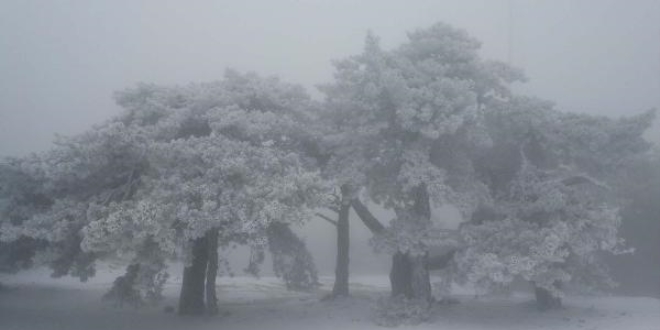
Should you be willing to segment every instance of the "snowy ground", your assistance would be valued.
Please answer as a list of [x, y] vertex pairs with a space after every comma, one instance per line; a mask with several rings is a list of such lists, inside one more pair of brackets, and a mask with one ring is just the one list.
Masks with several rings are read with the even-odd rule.
[[[373, 307], [378, 299], [387, 295], [388, 283], [386, 276], [359, 276], [352, 279], [352, 298], [333, 301], [319, 301], [329, 291], [332, 278], [322, 278], [323, 285], [318, 292], [307, 294], [287, 292], [279, 281], [271, 277], [256, 279], [247, 277], [221, 278], [218, 291], [221, 302], [222, 316], [208, 317], [181, 317], [164, 311], [164, 306], [175, 306], [180, 278], [173, 277], [166, 291], [166, 300], [162, 306], [137, 309], [125, 308], [119, 309], [102, 302], [100, 298], [120, 270], [109, 270], [84, 284], [71, 279], [51, 279], [42, 272], [27, 272], [12, 276], [0, 276], [5, 286], [0, 292], [0, 330], [79, 329], [133, 329], [137, 330], [158, 329], [267, 329], [271, 330], [324, 329], [384, 329], [373, 322]], [[504, 297], [479, 297], [458, 294], [460, 304], [434, 307], [433, 316], [429, 322], [414, 326], [400, 326], [399, 329], [441, 329], [445, 330], [506, 329], [549, 329], [660, 330], [660, 300], [649, 298], [617, 297], [568, 297], [564, 310], [542, 313], [533, 308], [530, 295], [511, 295]]]

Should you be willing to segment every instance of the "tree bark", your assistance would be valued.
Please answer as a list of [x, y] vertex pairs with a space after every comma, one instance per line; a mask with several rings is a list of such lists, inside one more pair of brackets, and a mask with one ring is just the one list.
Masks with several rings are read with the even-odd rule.
[[218, 266], [218, 229], [213, 229], [206, 233], [208, 259], [208, 263], [206, 273], [206, 311], [210, 314], [218, 314], [218, 307], [216, 291], [216, 281]]
[[392, 265], [390, 273], [391, 290], [391, 294], [393, 297], [403, 295], [407, 298], [413, 298], [412, 280], [412, 269], [410, 259], [408, 255], [397, 251], [392, 258]]
[[358, 216], [363, 222], [368, 229], [374, 234], [381, 233], [386, 228], [380, 222], [369, 210], [361, 201], [358, 197], [352, 200], [352, 206]]
[[425, 184], [421, 184], [415, 188], [412, 193], [414, 202], [412, 212], [416, 217], [418, 221], [426, 222], [430, 222], [431, 214], [430, 198], [429, 197], [427, 188]]
[[205, 290], [205, 281], [208, 259], [208, 252], [206, 238], [205, 236], [194, 240], [192, 250], [193, 259], [191, 265], [184, 268], [183, 278], [179, 301], [179, 315], [199, 315], [205, 312], [204, 294]]
[[427, 266], [428, 259], [427, 255], [414, 256], [407, 253], [397, 252], [392, 258], [392, 266], [390, 274], [391, 290], [391, 296], [397, 296], [402, 295], [410, 299], [420, 299], [429, 302], [432, 300], [432, 295], [429, 272]]
[[[411, 271], [411, 282], [412, 298], [423, 300], [428, 302], [432, 302], [432, 295], [429, 270], [427, 266], [428, 262], [428, 251], [421, 255], [409, 256]], [[425, 224], [430, 223], [431, 213], [430, 200], [427, 188], [425, 184], [421, 184], [413, 190], [413, 199], [414, 203], [411, 212], [413, 216], [411, 221], [418, 221]]]
[[422, 300], [427, 302], [431, 302], [433, 298], [430, 280], [430, 275], [427, 266], [428, 256], [428, 252], [423, 255], [413, 256], [410, 257], [411, 261], [411, 286], [413, 298]]
[[342, 199], [337, 224], [337, 254], [335, 276], [335, 280], [332, 295], [333, 297], [349, 295], [349, 249], [350, 245], [349, 218], [349, 214], [351, 203], [349, 194], [343, 191], [345, 189], [342, 189]]

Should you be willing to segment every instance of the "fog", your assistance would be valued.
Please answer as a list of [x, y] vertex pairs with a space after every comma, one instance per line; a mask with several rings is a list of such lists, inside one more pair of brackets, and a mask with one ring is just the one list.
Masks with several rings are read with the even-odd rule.
[[[164, 85], [180, 85], [221, 79], [227, 69], [277, 76], [286, 81], [303, 84], [315, 99], [323, 99], [316, 86], [333, 80], [333, 61], [361, 52], [368, 31], [378, 36], [384, 49], [392, 49], [406, 40], [406, 33], [441, 22], [463, 29], [482, 43], [481, 57], [500, 60], [523, 70], [529, 81], [511, 86], [515, 92], [554, 101], [558, 110], [616, 117], [638, 114], [660, 106], [660, 0], [556, 0], [534, 1], [512, 0], [364, 0], [192, 1], [156, 0], [132, 1], [40, 0], [0, 0], [0, 159], [49, 150], [56, 135], [76, 135], [122, 112], [112, 94], [142, 82]], [[351, 211], [351, 233], [350, 268], [353, 275], [388, 274], [392, 260], [390, 255], [374, 253], [369, 240], [373, 235]], [[330, 276], [334, 271], [337, 245], [334, 226], [320, 219], [314, 219], [304, 228], [295, 230], [305, 241], [322, 276]], [[432, 221], [442, 227], [456, 229], [462, 220], [456, 208], [447, 205], [433, 208]], [[240, 248], [227, 256], [238, 273], [247, 265], [248, 248]], [[660, 121], [656, 121], [647, 135], [649, 141], [660, 143]], [[384, 222], [394, 218], [394, 214], [371, 204], [376, 216]], [[617, 276], [626, 276], [625, 265], [616, 269]], [[660, 286], [655, 286], [648, 295], [660, 296]], [[273, 275], [268, 266], [264, 267], [266, 276]], [[629, 241], [637, 233], [628, 231]], [[576, 306], [588, 306], [588, 302], [578, 302]]]
[[[114, 91], [132, 86], [136, 83], [181, 84], [219, 79], [226, 68], [255, 71], [265, 75], [277, 75], [288, 81], [304, 84], [313, 92], [316, 84], [328, 81], [332, 75], [331, 61], [360, 51], [368, 29], [380, 36], [384, 47], [393, 47], [405, 39], [406, 32], [442, 21], [464, 29], [483, 43], [482, 57], [507, 61], [524, 69], [530, 80], [520, 90], [554, 101], [562, 110], [609, 115], [635, 114], [660, 105], [660, 3], [653, 0], [620, 1], [616, 0], [502, 1], [359, 1], [279, 1], [196, 1], [184, 4], [177, 1], [124, 1], [100, 2], [63, 1], [2, 1], [0, 8], [0, 155], [23, 155], [48, 148], [55, 134], [74, 135], [119, 112], [111, 96]], [[657, 123], [651, 138], [660, 139]]]

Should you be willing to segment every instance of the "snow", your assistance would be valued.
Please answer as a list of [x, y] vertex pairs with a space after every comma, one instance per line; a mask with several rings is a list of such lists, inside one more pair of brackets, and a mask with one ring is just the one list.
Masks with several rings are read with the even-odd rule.
[[[321, 277], [322, 285], [318, 291], [311, 293], [287, 292], [279, 279], [271, 277], [254, 278], [250, 277], [219, 278], [218, 292], [221, 304], [221, 316], [183, 317], [163, 311], [165, 306], [175, 306], [181, 277], [173, 276], [165, 291], [165, 301], [159, 307], [131, 308], [117, 308], [101, 301], [101, 297], [113, 279], [122, 270], [108, 268], [86, 283], [81, 283], [74, 279], [51, 279], [44, 271], [30, 271], [0, 278], [4, 285], [0, 293], [0, 330], [79, 329], [119, 330], [124, 329], [148, 330], [187, 329], [267, 329], [273, 330], [322, 329], [383, 329], [373, 321], [375, 301], [388, 295], [388, 276], [354, 276], [351, 283], [352, 297], [330, 301], [320, 301], [331, 289], [332, 277]], [[475, 296], [465, 289], [454, 292], [459, 304], [434, 306], [433, 315], [428, 323], [400, 326], [399, 329], [488, 330], [546, 329], [653, 330], [660, 329], [660, 300], [652, 298], [628, 297], [567, 297], [565, 309], [543, 313], [536, 310], [529, 295], [518, 293], [496, 296]]]

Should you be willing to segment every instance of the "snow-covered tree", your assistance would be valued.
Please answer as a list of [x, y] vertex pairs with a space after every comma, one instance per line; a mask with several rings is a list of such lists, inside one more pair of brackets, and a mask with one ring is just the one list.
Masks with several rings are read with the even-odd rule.
[[139, 172], [144, 169], [144, 162], [133, 135], [120, 125], [110, 124], [73, 138], [60, 138], [51, 152], [10, 160], [6, 167], [10, 180], [3, 179], [3, 192], [6, 202], [2, 213], [1, 241], [6, 245], [29, 241], [36, 242], [37, 261], [41, 264], [48, 264], [53, 270], [53, 276], [73, 275], [84, 279], [94, 274], [93, 262], [97, 256], [91, 251], [86, 251], [81, 248], [83, 238], [82, 229], [91, 221], [90, 214], [97, 208], [120, 202], [130, 197], [135, 191]]
[[[41, 210], [49, 207], [53, 201], [43, 194], [41, 182], [20, 169], [18, 160], [8, 160], [7, 164], [0, 164], [0, 228], [11, 228], [15, 226], [19, 226]], [[33, 259], [37, 252], [43, 248], [43, 242], [30, 237], [18, 235], [16, 232], [12, 233], [2, 230], [0, 238], [0, 272], [12, 272], [31, 267], [34, 263]]]
[[61, 142], [53, 151], [22, 161], [20, 168], [43, 185], [44, 193], [51, 201], [42, 211], [25, 217], [20, 224], [3, 220], [3, 242], [12, 242], [23, 236], [50, 242], [49, 247], [63, 241], [69, 250], [47, 254], [48, 258], [72, 260], [76, 255], [97, 257], [120, 256], [142, 266], [128, 269], [127, 278], [134, 272], [149, 271], [157, 281], [163, 275], [144, 265], [159, 265], [166, 258], [182, 258], [186, 261], [179, 310], [184, 315], [216, 310], [215, 281], [218, 247], [236, 243], [266, 246], [269, 226], [280, 223], [297, 224], [311, 218], [311, 210], [326, 203], [324, 181], [319, 177], [313, 160], [305, 155], [306, 147], [303, 143], [305, 112], [312, 102], [302, 88], [271, 78], [265, 79], [253, 74], [240, 74], [229, 71], [222, 81], [178, 87], [141, 86], [118, 93], [117, 102], [126, 109], [123, 114], [90, 132]]
[[468, 136], [477, 144], [483, 130], [479, 124], [485, 104], [491, 100], [508, 97], [507, 83], [522, 78], [519, 73], [500, 63], [483, 61], [478, 55], [479, 43], [464, 32], [440, 23], [429, 28], [409, 33], [409, 41], [391, 51], [381, 50], [377, 38], [370, 34], [367, 38], [363, 53], [335, 63], [335, 82], [323, 87], [326, 97], [326, 110], [330, 115], [329, 125], [333, 130], [326, 140], [333, 151], [328, 167], [334, 171], [338, 182], [366, 188], [365, 193], [370, 199], [395, 212], [396, 217], [375, 243], [393, 253], [393, 267], [390, 276], [393, 294], [431, 301], [431, 292], [427, 263], [429, 244], [445, 244], [442, 235], [429, 235], [438, 232], [430, 229], [431, 203], [443, 203], [451, 198], [453, 191], [447, 180], [447, 171], [435, 163], [432, 154], [437, 143], [451, 140], [460, 135]]
[[497, 106], [487, 113], [487, 125], [493, 141], [492, 147], [484, 150], [478, 158], [476, 171], [490, 194], [473, 214], [471, 221], [462, 228], [461, 233], [465, 249], [458, 254], [457, 263], [462, 275], [458, 276], [483, 288], [490, 289], [508, 285], [517, 278], [532, 282], [536, 288], [537, 299], [541, 308], [551, 308], [560, 306], [563, 284], [571, 282], [594, 286], [611, 282], [603, 265], [598, 259], [598, 251], [617, 253], [624, 251], [624, 245], [617, 233], [620, 222], [616, 192], [618, 178], [631, 160], [649, 147], [642, 135], [652, 122], [653, 112], [629, 118], [615, 119], [578, 114], [561, 113], [553, 109], [551, 103], [529, 98], [514, 98]]

